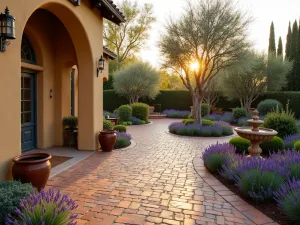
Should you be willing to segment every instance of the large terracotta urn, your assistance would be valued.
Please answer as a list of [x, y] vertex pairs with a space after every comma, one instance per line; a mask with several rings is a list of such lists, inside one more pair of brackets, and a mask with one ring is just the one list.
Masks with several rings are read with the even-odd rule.
[[50, 154], [46, 153], [33, 153], [29, 154], [26, 154], [17, 156], [14, 158], [12, 160], [14, 164], [12, 168], [12, 175], [14, 180], [18, 180], [23, 183], [30, 183], [40, 191], [40, 190], [44, 188], [48, 180], [50, 174], [51, 166], [50, 160], [52, 156]]
[[99, 142], [101, 146], [101, 149], [106, 152], [111, 152], [113, 149], [116, 142], [116, 138], [117, 138], [115, 130], [102, 130], [104, 131], [100, 131], [99, 136], [98, 135]]
[[151, 116], [154, 112], [155, 108], [154, 106], [153, 106], [149, 106], [149, 112]]

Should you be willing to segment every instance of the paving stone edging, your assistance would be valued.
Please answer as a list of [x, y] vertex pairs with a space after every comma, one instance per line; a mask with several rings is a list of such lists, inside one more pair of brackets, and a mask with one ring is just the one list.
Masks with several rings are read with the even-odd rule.
[[205, 168], [204, 163], [201, 157], [201, 155], [197, 155], [193, 160], [193, 165], [195, 170], [198, 174], [204, 181], [206, 183], [219, 195], [241, 213], [254, 223], [260, 225], [278, 225], [278, 223], [276, 223], [270, 218], [249, 204], [231, 191], [226, 187], [219, 181]]

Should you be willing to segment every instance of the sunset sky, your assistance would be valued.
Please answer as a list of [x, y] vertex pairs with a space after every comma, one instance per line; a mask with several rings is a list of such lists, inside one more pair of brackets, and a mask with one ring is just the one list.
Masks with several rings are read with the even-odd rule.
[[[288, 26], [289, 21], [293, 22], [300, 19], [300, 0], [237, 0], [243, 9], [248, 10], [254, 19], [254, 21], [249, 31], [250, 36], [249, 37], [253, 43], [256, 50], [266, 52], [268, 48], [269, 29], [272, 21], [273, 21], [275, 26], [276, 44], [277, 46], [279, 36], [283, 37], [283, 44], [285, 48], [285, 43]], [[138, 0], [138, 4], [147, 3], [152, 3], [154, 6], [154, 15], [157, 19], [157, 22], [152, 26], [151, 35], [149, 40], [141, 52], [140, 55], [143, 60], [150, 62], [153, 66], [158, 67], [160, 66], [162, 60], [160, 56], [157, 44], [161, 34], [164, 32], [164, 26], [168, 17], [178, 18], [183, 11], [185, 6], [186, 0]]]

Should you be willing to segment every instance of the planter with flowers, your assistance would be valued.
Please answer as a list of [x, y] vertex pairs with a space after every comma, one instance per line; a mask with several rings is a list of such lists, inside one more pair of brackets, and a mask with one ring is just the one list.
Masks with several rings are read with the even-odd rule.
[[63, 118], [63, 123], [64, 131], [63, 135], [64, 139], [64, 146], [71, 147], [77, 147], [77, 143], [78, 131], [77, 132], [78, 124], [78, 118], [73, 116], [67, 116]]

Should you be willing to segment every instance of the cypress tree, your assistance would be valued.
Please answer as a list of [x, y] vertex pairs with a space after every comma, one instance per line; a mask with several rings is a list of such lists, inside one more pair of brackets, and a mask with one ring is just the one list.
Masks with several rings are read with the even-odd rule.
[[297, 21], [295, 21], [293, 25], [291, 39], [290, 54], [288, 59], [293, 62], [293, 67], [291, 71], [288, 76], [288, 90], [291, 91], [295, 91], [299, 88], [296, 86], [298, 86], [296, 82], [297, 82], [297, 61], [298, 51], [299, 35], [299, 31]]
[[286, 59], [290, 59], [291, 45], [291, 37], [292, 39], [291, 35], [292, 37], [291, 23], [289, 22], [288, 32], [287, 36], [286, 47], [285, 51], [286, 55], [285, 54]]
[[279, 38], [277, 52], [277, 57], [282, 57], [283, 53], [283, 50], [282, 39], [280, 36]]
[[270, 28], [269, 44], [268, 53], [271, 54], [276, 54], [276, 50], [275, 37], [275, 31], [274, 24], [272, 21]]

